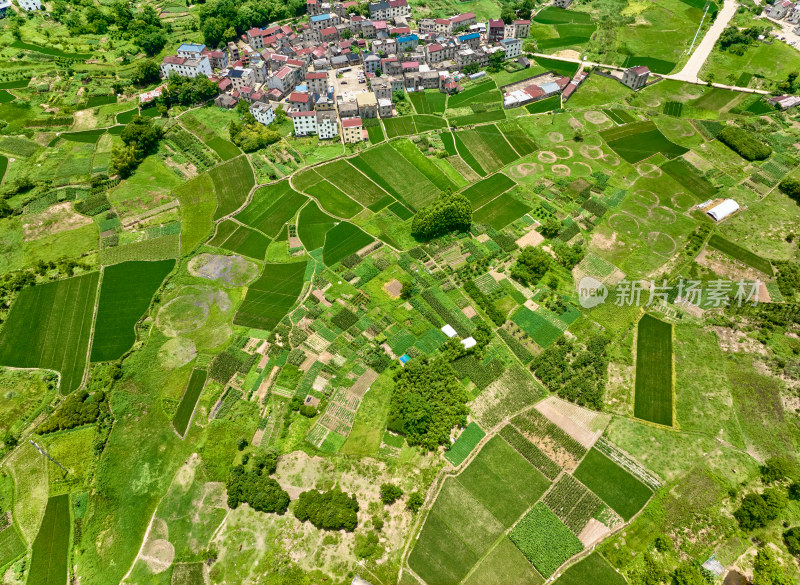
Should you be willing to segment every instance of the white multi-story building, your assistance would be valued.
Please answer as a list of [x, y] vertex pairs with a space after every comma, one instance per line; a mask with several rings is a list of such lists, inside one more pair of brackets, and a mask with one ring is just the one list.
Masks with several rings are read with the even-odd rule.
[[162, 62], [161, 67], [161, 72], [163, 77], [168, 77], [171, 73], [175, 73], [180, 76], [193, 78], [199, 75], [211, 76], [212, 72], [211, 66], [209, 60], [205, 55], [197, 59], [191, 59], [175, 55], [165, 57]]
[[290, 116], [293, 122], [295, 135], [299, 137], [312, 135], [317, 133], [317, 120], [315, 111], [301, 111], [291, 112]]
[[507, 38], [500, 41], [500, 44], [505, 52], [506, 59], [511, 59], [519, 57], [522, 53], [522, 49], [523, 43], [521, 39], [513, 38]]
[[18, 3], [21, 9], [28, 11], [40, 10], [44, 8], [40, 0], [17, 0]]
[[249, 109], [250, 113], [254, 116], [257, 121], [265, 126], [271, 124], [276, 118], [274, 111], [271, 105], [263, 102], [256, 102], [251, 105]]
[[316, 111], [317, 131], [318, 139], [330, 139], [335, 138], [338, 134], [338, 119], [335, 111]]

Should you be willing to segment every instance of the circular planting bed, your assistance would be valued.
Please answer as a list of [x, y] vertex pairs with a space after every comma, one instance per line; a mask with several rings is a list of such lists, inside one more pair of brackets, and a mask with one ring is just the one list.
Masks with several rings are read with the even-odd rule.
[[661, 224], [670, 224], [675, 223], [676, 219], [676, 215], [674, 211], [668, 208], [661, 206], [654, 208], [650, 210], [650, 218], [651, 220]]
[[609, 121], [609, 119], [604, 113], [596, 111], [589, 111], [584, 114], [584, 118], [589, 122], [596, 125], [601, 125]]
[[551, 167], [551, 171], [554, 175], [563, 177], [570, 176], [572, 170], [568, 166], [561, 164], [556, 164]]
[[554, 143], [559, 143], [564, 141], [564, 135], [558, 132], [550, 132], [547, 136], [550, 141]]
[[662, 176], [662, 170], [657, 166], [651, 163], [640, 163], [636, 168], [640, 176], [648, 178], [657, 178]]
[[631, 235], [638, 234], [639, 230], [639, 223], [633, 216], [623, 213], [619, 213], [609, 217], [609, 226], [616, 232], [623, 234]]
[[648, 236], [648, 244], [653, 252], [667, 256], [671, 256], [675, 251], [677, 247], [675, 240], [670, 236], [662, 232], [651, 232]]
[[558, 157], [553, 152], [549, 151], [542, 151], [538, 153], [537, 157], [540, 162], [547, 164], [551, 164], [557, 161]]
[[588, 145], [581, 145], [579, 150], [580, 154], [586, 158], [594, 160], [601, 159], [604, 155], [602, 148], [600, 146]]
[[631, 200], [647, 208], [651, 208], [656, 206], [660, 203], [658, 196], [651, 191], [645, 190], [636, 190], [631, 196]]

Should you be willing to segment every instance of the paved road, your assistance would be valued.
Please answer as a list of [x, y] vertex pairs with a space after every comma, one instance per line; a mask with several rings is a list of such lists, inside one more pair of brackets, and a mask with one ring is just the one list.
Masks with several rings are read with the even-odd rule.
[[737, 5], [736, 0], [724, 0], [723, 6], [717, 15], [716, 19], [692, 54], [684, 67], [679, 73], [667, 77], [674, 79], [694, 83], [700, 82], [698, 75], [701, 69], [708, 58], [715, 44], [730, 21], [735, 14], [737, 9]]

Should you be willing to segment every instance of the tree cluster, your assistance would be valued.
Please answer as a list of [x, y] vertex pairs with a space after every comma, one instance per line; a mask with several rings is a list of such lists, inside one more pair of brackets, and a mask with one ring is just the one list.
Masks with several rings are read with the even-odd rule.
[[413, 218], [411, 230], [413, 236], [420, 239], [429, 239], [453, 231], [465, 231], [469, 229], [472, 219], [472, 206], [468, 199], [460, 193], [443, 192], [429, 205], [420, 209]]
[[778, 186], [780, 191], [785, 194], [798, 203], [800, 203], [800, 179], [788, 177], [780, 182]]
[[231, 469], [226, 485], [228, 497], [228, 506], [233, 509], [237, 508], [241, 503], [248, 503], [254, 510], [282, 515], [287, 511], [290, 500], [288, 493], [282, 489], [276, 480], [269, 475], [275, 471], [274, 456], [265, 455], [260, 458], [257, 464], [254, 460], [252, 468], [247, 469], [242, 465], [237, 465]]
[[200, 29], [203, 35], [205, 44], [215, 48], [225, 42], [233, 40], [240, 34], [251, 28], [264, 26], [272, 22], [284, 20], [292, 17], [299, 16], [305, 12], [305, 0], [290, 0], [286, 1], [270, 0], [263, 1], [251, 0], [242, 3], [238, 3], [231, 0], [218, 0], [207, 4], [199, 12]]
[[231, 121], [229, 128], [229, 133], [233, 142], [245, 152], [253, 152], [259, 150], [279, 141], [281, 137], [277, 130], [269, 128], [258, 122], [252, 114], [245, 112], [241, 124]]
[[781, 488], [769, 488], [760, 493], [751, 493], [744, 496], [739, 508], [734, 512], [734, 516], [743, 530], [749, 531], [766, 526], [771, 521], [777, 518], [779, 514], [788, 504], [788, 499]]
[[389, 483], [383, 483], [380, 487], [380, 495], [382, 503], [386, 505], [391, 505], [403, 495], [403, 490], [395, 484]]
[[212, 80], [202, 75], [192, 78], [179, 76], [172, 71], [167, 80], [166, 89], [162, 96], [167, 105], [178, 104], [178, 105], [189, 106], [202, 103], [214, 98], [219, 94], [219, 88]]
[[795, 94], [800, 92], [800, 73], [794, 71], [789, 73], [788, 74], [786, 80], [782, 81], [777, 84], [777, 90], [782, 93], [787, 94]]
[[108, 402], [106, 393], [102, 390], [93, 393], [83, 390], [69, 395], [57, 409], [38, 427], [37, 431], [42, 434], [57, 431], [69, 429], [97, 421], [100, 416], [108, 411]]
[[357, 513], [360, 507], [355, 496], [349, 496], [339, 489], [334, 488], [326, 492], [312, 490], [301, 493], [295, 505], [293, 512], [297, 519], [303, 522], [308, 521], [317, 528], [327, 530], [344, 530], [351, 533], [356, 527], [358, 522]]
[[510, 275], [515, 279], [527, 286], [536, 285], [549, 269], [553, 260], [551, 256], [540, 247], [528, 246], [522, 249], [510, 271]]
[[491, 320], [498, 326], [502, 325], [506, 320], [505, 314], [496, 307], [489, 297], [482, 292], [477, 286], [471, 278], [464, 281], [464, 290], [486, 313]]
[[723, 31], [718, 42], [722, 50], [741, 56], [749, 46], [758, 40], [758, 36], [763, 33], [760, 28], [752, 27], [740, 30], [737, 26], [730, 26]]
[[462, 426], [466, 424], [467, 406], [467, 395], [450, 364], [443, 358], [433, 359], [415, 358], [406, 363], [405, 367], [395, 374], [395, 386], [391, 401], [389, 418], [387, 426], [391, 431], [404, 435], [410, 446], [417, 445], [430, 450], [448, 442], [452, 428], [458, 425]]
[[51, 14], [55, 20], [63, 23], [72, 35], [76, 36], [84, 34], [105, 35], [110, 29], [125, 40], [130, 40], [149, 56], [157, 55], [167, 43], [167, 35], [171, 30], [171, 26], [160, 19], [157, 11], [151, 5], [144, 5], [140, 11], [135, 11], [128, 2], [117, 1], [107, 9], [90, 4], [81, 6], [73, 5], [64, 0], [55, 0]]
[[120, 137], [124, 144], [120, 146], [113, 146], [111, 157], [111, 166], [122, 178], [126, 178], [133, 174], [145, 157], [157, 150], [159, 142], [163, 135], [161, 129], [154, 126], [151, 120], [137, 116], [123, 129]]
[[764, 160], [770, 156], [772, 152], [772, 148], [758, 139], [754, 134], [742, 128], [735, 126], [727, 126], [718, 134], [717, 138], [745, 159], [749, 161], [760, 160]]
[[610, 340], [602, 334], [595, 334], [588, 341], [585, 348], [577, 343], [562, 337], [536, 357], [531, 364], [531, 368], [546, 387], [560, 397], [584, 406], [598, 410], [602, 409], [608, 363], [606, 349]]

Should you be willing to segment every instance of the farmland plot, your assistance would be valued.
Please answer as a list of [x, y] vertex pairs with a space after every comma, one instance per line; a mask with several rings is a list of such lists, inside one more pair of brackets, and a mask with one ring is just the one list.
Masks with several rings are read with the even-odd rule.
[[307, 261], [286, 264], [267, 264], [261, 277], [249, 286], [245, 297], [234, 318], [234, 324], [266, 330], [272, 330], [288, 312], [295, 303], [302, 289]]
[[634, 413], [637, 418], [672, 427], [673, 417], [673, 370], [672, 325], [645, 314], [638, 323], [636, 364], [635, 397]]
[[208, 173], [213, 183], [218, 202], [214, 216], [215, 220], [234, 212], [245, 202], [246, 198], [256, 181], [247, 156], [241, 156], [214, 168]]
[[324, 212], [320, 210], [316, 202], [311, 201], [302, 209], [299, 215], [297, 233], [306, 250], [314, 250], [323, 246], [325, 242], [326, 234], [335, 224], [335, 220]]
[[175, 265], [175, 260], [163, 260], [154, 262], [125, 262], [104, 269], [91, 355], [91, 361], [98, 362], [118, 359], [131, 348], [135, 340], [135, 325], [147, 310], [154, 295], [167, 275]]
[[471, 422], [461, 433], [455, 442], [445, 454], [445, 458], [453, 465], [457, 467], [464, 461], [483, 438], [486, 434], [476, 423]]
[[71, 524], [69, 506], [69, 495], [66, 494], [52, 497], [48, 501], [43, 521], [32, 547], [32, 555], [29, 575], [27, 583], [31, 585], [63, 585], [67, 580], [69, 546], [71, 529]]
[[341, 222], [329, 230], [326, 235], [323, 250], [323, 261], [330, 266], [338, 262], [347, 256], [356, 252], [373, 242], [373, 238], [356, 226], [348, 222]]
[[196, 369], [193, 371], [175, 415], [173, 419], [173, 424], [179, 435], [184, 436], [191, 421], [191, 418], [198, 400], [206, 381], [207, 374], [206, 370]]
[[366, 206], [373, 204], [386, 196], [386, 192], [371, 180], [375, 177], [356, 163], [360, 161], [360, 157], [355, 157], [350, 161], [338, 160], [316, 168], [318, 174], [329, 181], [336, 187], [361, 205]]
[[635, 163], [645, 159], [659, 152], [666, 157], [671, 159], [685, 154], [689, 150], [668, 140], [658, 129], [652, 121], [633, 123], [601, 132], [600, 134], [612, 149], [625, 160], [631, 163]]
[[241, 225], [231, 220], [226, 220], [218, 225], [216, 236], [209, 242], [210, 245], [231, 251], [235, 253], [259, 260], [263, 260], [270, 242], [270, 238], [255, 230], [246, 226]]
[[15, 525], [13, 524], [0, 532], [0, 566], [4, 566], [26, 553], [27, 547]]
[[463, 193], [471, 203], [474, 209], [478, 209], [502, 193], [514, 187], [516, 183], [505, 175], [501, 173], [497, 173], [463, 190]]
[[611, 566], [598, 552], [595, 552], [566, 569], [560, 577], [555, 581], [555, 585], [584, 585], [588, 583], [601, 583], [604, 585], [627, 585], [626, 579]]
[[[397, 151], [388, 144], [384, 144], [368, 150], [357, 157], [368, 166], [368, 176], [381, 184], [391, 185], [393, 190], [397, 193], [401, 202], [415, 209], [425, 206], [436, 198], [440, 190], [432, 181], [406, 159], [397, 155]], [[449, 181], [436, 167], [436, 172], [450, 185]]]
[[619, 466], [595, 447], [585, 457], [573, 475], [598, 496], [612, 509], [620, 515], [625, 521], [629, 521], [638, 511], [642, 509], [652, 495], [651, 490], [643, 483], [626, 470]]
[[235, 216], [241, 222], [260, 231], [269, 237], [276, 237], [283, 227], [296, 213], [307, 199], [307, 197], [293, 190], [290, 185], [288, 179], [279, 183], [259, 188], [254, 194], [249, 205]]
[[512, 541], [544, 577], [549, 578], [565, 562], [570, 558], [583, 550], [583, 546], [577, 538], [556, 516], [545, 504], [540, 502], [515, 526], [510, 535]]
[[99, 277], [99, 272], [94, 272], [80, 276], [26, 288], [22, 290], [13, 305], [0, 337], [0, 364], [14, 367], [52, 369], [61, 372], [61, 389], [64, 394], [74, 391], [81, 384], [85, 368]]

